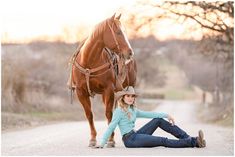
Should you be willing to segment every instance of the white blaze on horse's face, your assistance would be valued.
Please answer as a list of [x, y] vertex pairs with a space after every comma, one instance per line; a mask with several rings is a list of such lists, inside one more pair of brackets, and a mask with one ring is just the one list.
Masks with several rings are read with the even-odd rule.
[[124, 56], [125, 60], [128, 60], [132, 58], [134, 54], [129, 42], [123, 26], [119, 20], [121, 16], [121, 15], [115, 18], [115, 14], [108, 20], [109, 33], [104, 34], [104, 38], [103, 39], [106, 46], [115, 52]]
[[126, 34], [124, 30], [125, 30], [122, 24], [120, 22], [120, 29], [122, 34], [123, 34], [126, 45], [127, 43], [127, 47], [126, 51], [122, 52], [127, 54], [124, 54], [125, 58], [128, 60], [132, 59], [133, 55], [134, 55], [134, 51], [132, 49]]

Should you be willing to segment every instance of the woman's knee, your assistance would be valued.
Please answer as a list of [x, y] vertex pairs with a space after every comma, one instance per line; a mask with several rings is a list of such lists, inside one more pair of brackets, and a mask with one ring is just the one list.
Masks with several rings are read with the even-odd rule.
[[160, 122], [165, 120], [162, 118], [154, 118], [153, 120], [157, 122]]

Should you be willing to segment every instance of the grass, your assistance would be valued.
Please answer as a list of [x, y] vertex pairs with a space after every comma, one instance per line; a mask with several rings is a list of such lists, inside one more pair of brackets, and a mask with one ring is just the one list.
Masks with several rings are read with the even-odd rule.
[[232, 114], [230, 114], [224, 118], [217, 121], [215, 123], [222, 126], [230, 127], [234, 127], [234, 115]]
[[38, 118], [43, 119], [50, 121], [62, 119], [60, 118], [64, 116], [64, 113], [58, 112], [30, 112], [26, 114], [29, 115], [29, 116]]
[[171, 88], [173, 89], [167, 89], [164, 91], [165, 97], [165, 99], [177, 100], [184, 99], [189, 99], [193, 97], [194, 92], [190, 89], [175, 89]]
[[163, 88], [159, 88], [156, 90], [160, 93], [162, 93], [165, 95], [165, 99], [177, 100], [184, 99], [194, 99], [194, 92], [192, 88], [187, 84], [187, 80], [183, 71], [179, 69], [176, 65], [172, 64], [167, 58], [163, 58], [163, 57], [158, 61], [159, 63], [159, 67], [161, 71], [165, 72], [167, 76], [166, 84]]
[[194, 92], [192, 88], [187, 84], [187, 79], [183, 71], [181, 70], [168, 59], [164, 57], [162, 57], [162, 58], [158, 60], [160, 70], [166, 73], [167, 77], [166, 84], [163, 88], [159, 88], [159, 91], [165, 95], [165, 99], [177, 100], [182, 99], [190, 99], [194, 98]]
[[1, 121], [2, 127], [2, 131], [9, 130], [20, 129], [29, 127], [33, 127], [46, 124], [64, 121], [76, 121], [85, 120], [85, 116], [78, 111], [76, 112], [36, 112], [20, 113], [2, 112], [2, 123]]
[[234, 127], [234, 116], [233, 107], [229, 110], [225, 110], [219, 106], [213, 106], [213, 104], [211, 104], [207, 107], [201, 104], [198, 104], [197, 114], [198, 118], [199, 119], [206, 123], [216, 124], [221, 126], [228, 127]]
[[69, 111], [65, 112], [30, 112], [25, 115], [27, 115], [31, 117], [33, 117], [41, 119], [48, 121], [73, 121], [73, 120], [77, 121], [81, 120], [85, 120], [85, 118], [84, 114], [80, 114], [82, 113], [78, 111]]

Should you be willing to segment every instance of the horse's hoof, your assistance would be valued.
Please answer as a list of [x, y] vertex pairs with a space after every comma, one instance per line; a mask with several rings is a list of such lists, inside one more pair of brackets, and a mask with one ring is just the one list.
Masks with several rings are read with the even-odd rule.
[[90, 140], [89, 145], [89, 147], [93, 147], [96, 146], [97, 141], [95, 140]]
[[107, 148], [110, 148], [115, 147], [115, 141], [108, 141], [107, 144]]

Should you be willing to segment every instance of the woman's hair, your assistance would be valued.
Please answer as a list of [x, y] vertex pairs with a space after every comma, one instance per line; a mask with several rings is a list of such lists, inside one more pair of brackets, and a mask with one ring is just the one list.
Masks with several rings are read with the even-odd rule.
[[[117, 105], [120, 106], [121, 109], [126, 113], [127, 113], [128, 118], [130, 119], [131, 118], [131, 114], [128, 110], [128, 107], [129, 105], [124, 102], [124, 96], [126, 95], [124, 95], [118, 100], [117, 101]], [[131, 109], [134, 110], [135, 106], [136, 108], [135, 100], [134, 103], [130, 105]]]

